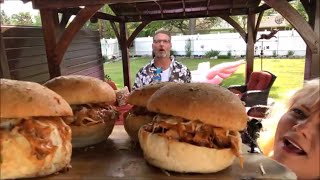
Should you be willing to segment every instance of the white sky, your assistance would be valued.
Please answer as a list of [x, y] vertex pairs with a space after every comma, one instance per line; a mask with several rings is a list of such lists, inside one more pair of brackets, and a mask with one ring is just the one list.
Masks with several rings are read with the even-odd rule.
[[24, 4], [22, 1], [18, 0], [4, 0], [4, 3], [2, 4], [0, 4], [0, 9], [4, 11], [6, 15], [11, 16], [13, 14], [18, 14], [20, 12], [29, 12], [32, 14], [30, 15], [35, 15], [39, 13], [39, 10], [36, 10], [32, 8], [32, 3], [30, 2]]

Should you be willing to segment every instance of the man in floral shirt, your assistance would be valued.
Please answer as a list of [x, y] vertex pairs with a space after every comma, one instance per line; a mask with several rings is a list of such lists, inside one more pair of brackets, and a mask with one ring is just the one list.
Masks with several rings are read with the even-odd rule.
[[153, 38], [153, 42], [152, 46], [154, 55], [154, 59], [149, 63], [140, 69], [136, 75], [136, 77], [133, 88], [134, 89], [150, 84], [154, 82], [162, 81], [163, 82], [167, 81], [176, 82], [187, 82], [187, 83], [191, 82], [191, 72], [187, 67], [170, 56], [170, 51], [172, 47], [171, 40], [171, 36], [169, 32], [165, 31], [158, 31]]

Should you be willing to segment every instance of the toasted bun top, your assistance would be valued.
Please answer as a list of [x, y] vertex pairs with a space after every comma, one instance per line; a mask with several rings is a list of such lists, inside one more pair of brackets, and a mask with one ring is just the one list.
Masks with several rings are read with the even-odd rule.
[[147, 106], [147, 102], [153, 93], [164, 86], [170, 84], [174, 83], [172, 82], [160, 82], [158, 83], [152, 84], [144, 86], [140, 88], [136, 89], [129, 94], [127, 101], [128, 103], [133, 105], [145, 107]]
[[182, 84], [171, 84], [164, 87], [155, 92], [150, 98], [147, 105], [147, 109], [151, 111], [184, 118], [190, 120], [199, 120], [206, 124], [210, 124], [217, 127], [221, 127], [230, 130], [241, 130], [245, 128], [248, 117], [247, 116], [245, 108], [237, 96], [225, 88], [216, 85], [205, 83], [184, 83]]
[[59, 95], [47, 88], [37, 83], [31, 82], [13, 80], [5, 79], [0, 79], [1, 91], [1, 95], [0, 118], [21, 118], [37, 116], [73, 116], [72, 110], [68, 103]]
[[99, 79], [93, 77], [78, 75], [69, 75], [67, 76], [60, 76], [50, 80], [44, 84], [46, 86], [50, 89], [61, 95], [69, 104], [76, 104], [99, 103], [104, 102], [106, 103], [113, 104], [116, 100], [116, 95], [114, 91], [111, 86], [107, 83]]

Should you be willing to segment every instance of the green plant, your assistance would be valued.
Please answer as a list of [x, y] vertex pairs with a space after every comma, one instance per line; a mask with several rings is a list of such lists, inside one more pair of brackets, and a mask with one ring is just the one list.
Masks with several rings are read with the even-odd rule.
[[218, 55], [218, 59], [231, 59], [231, 56], [227, 55]]
[[170, 51], [170, 55], [176, 56], [177, 55], [177, 51], [176, 51], [172, 49]]
[[230, 59], [232, 55], [231, 50], [230, 49], [227, 53], [227, 55]]
[[272, 54], [273, 52], [273, 57], [276, 57], [277, 56], [277, 52], [278, 51], [274, 50], [273, 50]]
[[191, 52], [192, 54], [191, 49], [191, 39], [190, 39], [186, 40], [185, 50], [186, 52], [186, 57], [191, 57]]
[[215, 57], [219, 55], [220, 53], [220, 51], [212, 50], [211, 48], [211, 50], [206, 52], [205, 55], [205, 57], [210, 58], [211, 57]]
[[287, 56], [290, 57], [294, 55], [294, 51], [290, 50], [287, 52]]

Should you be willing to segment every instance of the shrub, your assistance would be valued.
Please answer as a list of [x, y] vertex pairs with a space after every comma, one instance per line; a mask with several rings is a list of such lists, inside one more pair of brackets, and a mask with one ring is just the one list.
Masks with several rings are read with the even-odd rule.
[[227, 53], [227, 55], [230, 59], [232, 55], [231, 50], [230, 49]]
[[277, 54], [276, 50], [273, 50], [273, 57], [276, 57], [277, 55]]
[[231, 59], [231, 56], [227, 55], [220, 55], [219, 54], [218, 59]]
[[211, 48], [211, 50], [206, 52], [205, 55], [205, 57], [209, 58], [212, 57], [218, 56], [220, 53], [220, 51], [212, 50]]
[[191, 52], [192, 54], [191, 49], [191, 39], [188, 39], [186, 42], [185, 49], [186, 53], [186, 57], [191, 57]]
[[294, 55], [294, 51], [290, 50], [287, 52], [287, 56], [290, 57]]
[[171, 49], [170, 51], [170, 55], [176, 56], [177, 54], [177, 52], [176, 51]]

